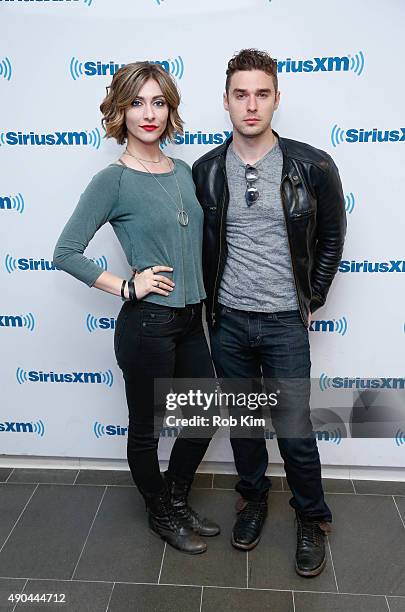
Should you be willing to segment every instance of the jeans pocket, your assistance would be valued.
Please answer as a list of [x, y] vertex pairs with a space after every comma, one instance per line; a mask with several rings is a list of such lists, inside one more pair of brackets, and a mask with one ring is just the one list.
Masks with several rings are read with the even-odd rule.
[[298, 328], [303, 327], [305, 330], [306, 328], [303, 322], [299, 311], [286, 311], [282, 313], [276, 313], [275, 316], [276, 321], [281, 325], [285, 327], [289, 327]]

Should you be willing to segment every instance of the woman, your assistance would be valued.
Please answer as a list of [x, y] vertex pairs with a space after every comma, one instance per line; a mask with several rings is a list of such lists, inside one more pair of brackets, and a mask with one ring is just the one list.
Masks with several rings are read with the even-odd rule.
[[[115, 356], [123, 374], [129, 414], [127, 457], [133, 479], [145, 500], [151, 530], [177, 549], [192, 554], [204, 552], [207, 546], [200, 537], [218, 535], [219, 525], [201, 517], [188, 506], [187, 497], [193, 478], [209, 444], [210, 437], [198, 438], [178, 437], [172, 449], [168, 469], [162, 479], [157, 456], [158, 438], [164, 415], [164, 405], [155, 405], [154, 380], [177, 378], [214, 378], [214, 372], [202, 325], [202, 301], [206, 296], [203, 285], [201, 260], [203, 213], [196, 197], [190, 167], [182, 161], [164, 156], [159, 145], [182, 130], [183, 123], [178, 112], [180, 97], [173, 78], [158, 65], [148, 62], [138, 62], [124, 66], [116, 72], [100, 107], [105, 136], [115, 138], [120, 145], [126, 142], [126, 148], [119, 159], [96, 174], [81, 196], [78, 205], [64, 228], [56, 245], [53, 258], [56, 265], [87, 284], [125, 299], [117, 320], [114, 338]], [[106, 222], [111, 223], [131, 267], [137, 271], [128, 281], [102, 269], [82, 253], [98, 229]]]

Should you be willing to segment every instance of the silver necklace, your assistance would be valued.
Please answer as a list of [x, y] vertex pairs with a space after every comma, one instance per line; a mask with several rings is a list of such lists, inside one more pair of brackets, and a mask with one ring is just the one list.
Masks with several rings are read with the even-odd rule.
[[174, 177], [176, 182], [181, 204], [181, 210], [178, 206], [175, 200], [171, 195], [160, 182], [156, 177], [155, 174], [151, 173], [149, 169], [144, 165], [140, 159], [134, 156], [141, 164], [155, 179], [160, 186], [162, 188], [175, 204], [177, 211], [177, 219], [180, 225], [184, 227], [188, 226], [189, 220], [188, 215], [184, 208], [181, 192], [179, 186], [176, 175], [173, 169], [171, 169], [171, 173]]
[[161, 162], [162, 160], [162, 155], [163, 154], [159, 153], [159, 159], [158, 161], [142, 159], [143, 158], [138, 158], [130, 152], [129, 152], [128, 148], [126, 148], [125, 153], [126, 153], [131, 156], [138, 160], [140, 160], [151, 163], [155, 163], [156, 164]]

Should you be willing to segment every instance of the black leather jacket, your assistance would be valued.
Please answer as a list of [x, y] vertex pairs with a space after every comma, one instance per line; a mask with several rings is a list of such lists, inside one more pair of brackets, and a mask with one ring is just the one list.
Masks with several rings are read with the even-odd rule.
[[[345, 203], [338, 170], [330, 155], [305, 143], [281, 137], [273, 130], [278, 139], [283, 156], [283, 165], [280, 191], [286, 223], [292, 266], [300, 312], [304, 324], [308, 325], [308, 315], [323, 305], [341, 259], [346, 229]], [[203, 263], [204, 282], [206, 291], [207, 321], [210, 326], [215, 325], [218, 314], [218, 291], [227, 255], [226, 230], [226, 217], [229, 200], [225, 163], [226, 151], [233, 137], [230, 137], [225, 143], [213, 149], [195, 162], [192, 170], [198, 198], [204, 212]]]

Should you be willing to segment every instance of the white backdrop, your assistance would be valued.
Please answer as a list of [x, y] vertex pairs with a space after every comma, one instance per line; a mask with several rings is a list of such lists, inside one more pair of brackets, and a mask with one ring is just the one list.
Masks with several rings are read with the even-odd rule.
[[[122, 300], [83, 284], [51, 266], [54, 244], [91, 176], [117, 158], [122, 148], [102, 138], [99, 107], [111, 78], [114, 65], [145, 59], [158, 61], [177, 77], [183, 99], [181, 110], [189, 136], [184, 144], [171, 145], [166, 151], [191, 163], [215, 144], [197, 144], [220, 142], [231, 125], [222, 104], [226, 64], [235, 51], [247, 46], [266, 50], [278, 59], [281, 103], [272, 123], [280, 135], [305, 141], [331, 153], [338, 166], [346, 197], [348, 229], [342, 265], [329, 294], [327, 305], [316, 313], [311, 335], [313, 377], [404, 377], [404, 192], [404, 94], [403, 75], [405, 5], [402, 1], [350, 0], [207, 0], [203, 3], [181, 0], [0, 0], [0, 85], [1, 107], [0, 136], [0, 278], [1, 282], [0, 319], [1, 373], [0, 454], [125, 459], [127, 410], [122, 376], [113, 353], [113, 328]], [[391, 438], [364, 440], [332, 438], [318, 442], [323, 464], [362, 466], [405, 466], [405, 434], [400, 427]], [[121, 248], [109, 225], [102, 227], [84, 253], [112, 272], [128, 278], [129, 270]], [[206, 460], [232, 461], [229, 443], [222, 438], [210, 446]], [[372, 264], [394, 261], [376, 271], [346, 271], [348, 263], [366, 261]], [[47, 373], [74, 374], [83, 382], [51, 382]], [[276, 441], [268, 441], [272, 460], [280, 462]], [[161, 457], [167, 457], [170, 440], [162, 440]], [[364, 132], [375, 130], [366, 143]]]

